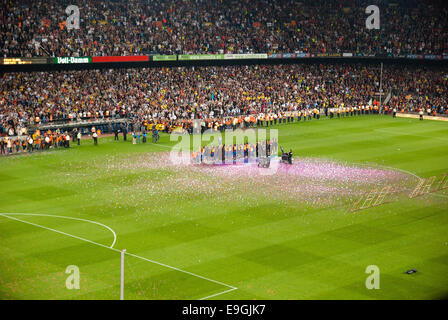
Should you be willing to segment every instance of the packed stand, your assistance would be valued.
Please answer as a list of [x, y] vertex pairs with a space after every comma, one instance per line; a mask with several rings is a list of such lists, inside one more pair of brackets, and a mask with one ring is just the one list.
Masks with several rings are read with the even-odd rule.
[[316, 106], [366, 103], [378, 84], [379, 70], [361, 65], [288, 65], [278, 66], [195, 67], [99, 70], [22, 73], [5, 73], [0, 81], [0, 132], [16, 136], [21, 128], [50, 122], [119, 117], [133, 118], [141, 121], [157, 119], [161, 121], [178, 122], [195, 118], [221, 118], [241, 115], [314, 108]]
[[[109, 1], [87, 0], [72, 1], [66, 0], [25, 0], [17, 2], [2, 0], [0, 55], [6, 57], [135, 55], [163, 54], [236, 53], [340, 53], [345, 52], [369, 54], [448, 54], [448, 10], [443, 0], [397, 0], [392, 3], [385, 0], [282, 0], [278, 1], [262, 0], [185, 0], [173, 1], [151, 0], [119, 0]], [[80, 9], [80, 30], [67, 30], [65, 8], [75, 3]], [[380, 9], [380, 30], [367, 30], [365, 23], [367, 16], [365, 10], [368, 5], [377, 5]]]
[[407, 112], [418, 113], [421, 109], [427, 114], [432, 116], [441, 115], [448, 115], [448, 71], [445, 69], [440, 70], [435, 68], [403, 68], [403, 70], [396, 70], [386, 73], [386, 82], [389, 86], [392, 92], [393, 96], [389, 104], [390, 108], [395, 108], [400, 112]]

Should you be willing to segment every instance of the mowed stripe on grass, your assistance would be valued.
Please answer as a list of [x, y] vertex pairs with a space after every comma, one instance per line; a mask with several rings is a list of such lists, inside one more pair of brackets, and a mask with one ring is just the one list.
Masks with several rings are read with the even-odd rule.
[[[109, 138], [100, 139], [99, 147], [93, 146], [91, 141], [84, 141], [80, 147], [27, 156], [0, 158], [0, 182], [7, 187], [0, 190], [0, 212], [23, 212], [48, 213], [91, 219], [105, 224], [117, 231], [119, 247], [146, 257], [227, 283], [240, 289], [211, 298], [250, 299], [397, 299], [438, 298], [446, 293], [448, 264], [447, 199], [428, 195], [417, 199], [399, 201], [355, 213], [349, 213], [343, 208], [309, 208], [300, 203], [285, 205], [269, 199], [259, 198], [259, 205], [248, 205], [235, 200], [224, 203], [218, 194], [195, 199], [167, 201], [132, 189], [136, 177], [134, 172], [122, 171], [112, 177], [91, 165], [148, 152], [163, 152], [165, 148], [148, 144], [134, 145]], [[446, 123], [376, 116], [338, 119], [323, 119], [271, 127], [279, 129], [279, 142], [286, 149], [292, 148], [296, 157], [312, 157], [327, 158], [350, 163], [363, 163], [394, 167], [413, 172], [422, 177], [448, 172], [448, 128]], [[46, 231], [37, 231], [31, 226], [19, 226], [19, 222], [0, 222], [0, 253], [5, 258], [0, 268], [1, 280], [0, 293], [3, 298], [81, 299], [118, 299], [119, 277], [119, 257], [115, 252], [101, 253], [102, 249]], [[166, 299], [201, 298], [227, 289], [205, 281], [136, 259], [127, 267], [129, 298]], [[65, 289], [65, 266], [78, 262], [86, 283], [80, 291]], [[378, 265], [381, 271], [381, 290], [365, 289], [365, 267], [370, 264]], [[150, 183], [161, 178], [154, 173], [144, 173]], [[403, 272], [414, 266], [420, 271], [414, 275], [407, 275]], [[161, 144], [172, 145], [168, 136], [162, 135]], [[91, 230], [92, 239], [107, 239]], [[44, 283], [46, 287], [30, 286], [31, 281]], [[77, 224], [66, 227], [75, 233]], [[18, 272], [24, 265], [24, 276]], [[54, 247], [49, 239], [55, 239]]]

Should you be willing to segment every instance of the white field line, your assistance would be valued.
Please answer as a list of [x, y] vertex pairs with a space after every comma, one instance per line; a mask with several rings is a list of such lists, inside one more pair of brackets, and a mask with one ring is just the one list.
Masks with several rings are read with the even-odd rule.
[[[381, 165], [378, 165], [384, 168], [401, 171], [401, 172], [406, 173], [415, 177], [419, 180], [423, 179], [416, 174], [409, 171], [397, 168], [390, 167]], [[438, 191], [427, 193], [424, 195], [429, 195], [438, 196], [446, 198], [448, 198], [448, 195], [439, 193], [436, 193], [442, 190], [438, 190]]]
[[210, 295], [206, 297], [204, 297], [198, 300], [205, 300], [209, 298], [213, 297], [226, 293], [236, 290], [238, 288], [234, 288], [221, 292], [211, 295]]
[[[397, 170], [398, 170], [413, 176], [420, 180], [421, 179], [423, 179], [417, 175], [416, 174], [409, 171], [404, 170], [402, 169], [390, 167], [384, 166], [381, 167]], [[441, 197], [448, 198], [448, 195], [440, 193], [437, 193], [441, 191], [442, 190], [436, 190], [438, 191], [428, 193], [424, 195], [430, 195], [439, 196]]]
[[22, 222], [28, 224], [45, 229], [51, 231], [65, 235], [73, 238], [87, 242], [93, 244], [106, 248], [119, 252], [120, 252], [120, 250], [101, 244], [84, 238], [73, 235], [54, 229], [50, 228], [37, 224], [14, 217], [10, 217], [9, 214], [0, 213], [0, 216], [2, 216], [6, 218]]
[[422, 178], [418, 176], [418, 175], [412, 172], [402, 169], [388, 166], [380, 165], [378, 163], [378, 166], [382, 167], [387, 169], [400, 171], [402, 172], [413, 176], [419, 180], [423, 179]]
[[107, 229], [113, 233], [114, 239], [111, 245], [110, 244], [110, 248], [113, 248], [116, 242], [117, 238], [117, 236], [113, 229], [103, 224], [98, 222], [80, 218], [71, 217], [54, 215], [43, 214], [25, 213], [4, 213], [0, 215], [15, 215], [36, 216], [51, 217], [60, 218], [73, 220], [77, 220], [86, 222], [99, 225]]
[[[143, 257], [127, 252], [124, 253], [127, 255], [159, 265], [168, 268], [199, 278], [230, 288], [233, 290], [239, 289], [235, 287], [216, 280], [211, 279], [194, 273], [187, 271], [165, 264], [152, 260]], [[64, 235], [96, 245], [102, 247], [121, 253], [121, 250], [101, 244], [87, 239], [76, 236], [54, 229], [43, 226], [23, 220], [16, 218], [8, 216], [8, 214], [0, 213], [0, 217], [1, 216], [28, 224], [48, 230], [56, 232]], [[229, 289], [225, 292], [230, 291]], [[218, 294], [225, 293], [223, 292]], [[201, 298], [206, 299], [207, 298]]]
[[[397, 168], [395, 168], [387, 166], [379, 165], [381, 167], [389, 169], [401, 171], [401, 172], [406, 173], [415, 177], [419, 180], [423, 179], [416, 174], [409, 171]], [[427, 193], [424, 195], [430, 195], [437, 196], [441, 197], [448, 198], [448, 195], [440, 193], [436, 193], [441, 191], [442, 190], [438, 190], [438, 191]]]
[[202, 279], [206, 280], [231, 288], [232, 288], [232, 290], [238, 289], [237, 288], [215, 280], [202, 276], [171, 266], [152, 260], [142, 257], [126, 252], [126, 254], [149, 262], [163, 266], [171, 269], [185, 273]]

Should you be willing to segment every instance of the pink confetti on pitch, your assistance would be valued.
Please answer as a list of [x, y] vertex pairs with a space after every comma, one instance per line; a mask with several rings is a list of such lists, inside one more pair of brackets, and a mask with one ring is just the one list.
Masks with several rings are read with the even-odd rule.
[[[346, 165], [331, 161], [326, 161], [310, 159], [297, 159], [292, 165], [279, 163], [277, 168], [272, 173], [279, 177], [290, 177], [305, 178], [315, 180], [329, 180], [343, 182], [357, 182], [362, 183], [377, 182], [383, 180], [389, 180], [394, 178], [398, 178], [403, 176], [402, 172], [369, 167], [362, 167], [351, 165]], [[205, 172], [228, 177], [249, 176], [257, 176], [261, 175], [262, 171], [268, 169], [259, 168], [256, 163], [242, 163], [240, 164], [210, 165], [201, 164], [195, 166]], [[271, 168], [275, 167], [271, 163]]]
[[[345, 199], [353, 199], [374, 188], [378, 189], [388, 185], [399, 188], [413, 178], [399, 171], [344, 163], [328, 160], [312, 158], [295, 158], [292, 165], [271, 162], [271, 169], [278, 165], [277, 169], [272, 171], [258, 167], [256, 163], [220, 164], [213, 165], [201, 164], [176, 165], [170, 161], [169, 153], [159, 153], [139, 154], [132, 157], [109, 159], [104, 163], [95, 164], [96, 168], [108, 171], [112, 174], [121, 174], [125, 180], [129, 172], [153, 172], [152, 178], [144, 177], [133, 181], [133, 187], [138, 186], [139, 190], [146, 190], [146, 195], [156, 197], [160, 200], [165, 198], [170, 199], [175, 195], [187, 201], [191, 198], [192, 193], [199, 194], [216, 199], [217, 194], [222, 201], [227, 198], [232, 200], [251, 201], [256, 201], [261, 198], [274, 200], [279, 202], [288, 201], [297, 201], [313, 206], [336, 205]], [[157, 173], [166, 172], [158, 178]]]

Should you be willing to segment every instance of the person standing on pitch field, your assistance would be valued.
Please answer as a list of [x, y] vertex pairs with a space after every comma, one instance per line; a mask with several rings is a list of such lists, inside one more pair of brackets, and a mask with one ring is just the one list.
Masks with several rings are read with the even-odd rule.
[[81, 135], [82, 137], [81, 132], [82, 131], [78, 131], [77, 135], [77, 139], [78, 145], [80, 145]]
[[138, 132], [137, 135], [137, 144], [140, 144], [141, 142], [141, 132]]
[[31, 135], [30, 134], [27, 140], [28, 146], [28, 151], [31, 152], [33, 151], [33, 145], [34, 141]]
[[120, 129], [116, 128], [114, 130], [114, 135], [115, 135], [114, 139], [115, 141], [119, 141], [119, 135], [118, 137], [119, 130]]
[[98, 145], [98, 135], [96, 131], [95, 131], [92, 136], [93, 136], [94, 144], [94, 145]]
[[423, 120], [423, 116], [424, 112], [422, 108], [421, 108], [419, 112], [419, 119], [422, 120]]
[[7, 154], [11, 154], [12, 152], [12, 143], [10, 138], [7, 138], [6, 144], [7, 148]]
[[128, 132], [127, 128], [127, 124], [126, 123], [123, 127], [123, 132], [122, 130], [123, 134], [123, 140], [126, 141], [127, 141], [127, 132]]
[[66, 148], [69, 148], [70, 146], [70, 136], [67, 132], [65, 136], [66, 144]]
[[0, 154], [6, 154], [5, 145], [4, 138], [2, 137], [0, 137]]
[[393, 118], [396, 118], [397, 109], [395, 107], [393, 110]]

